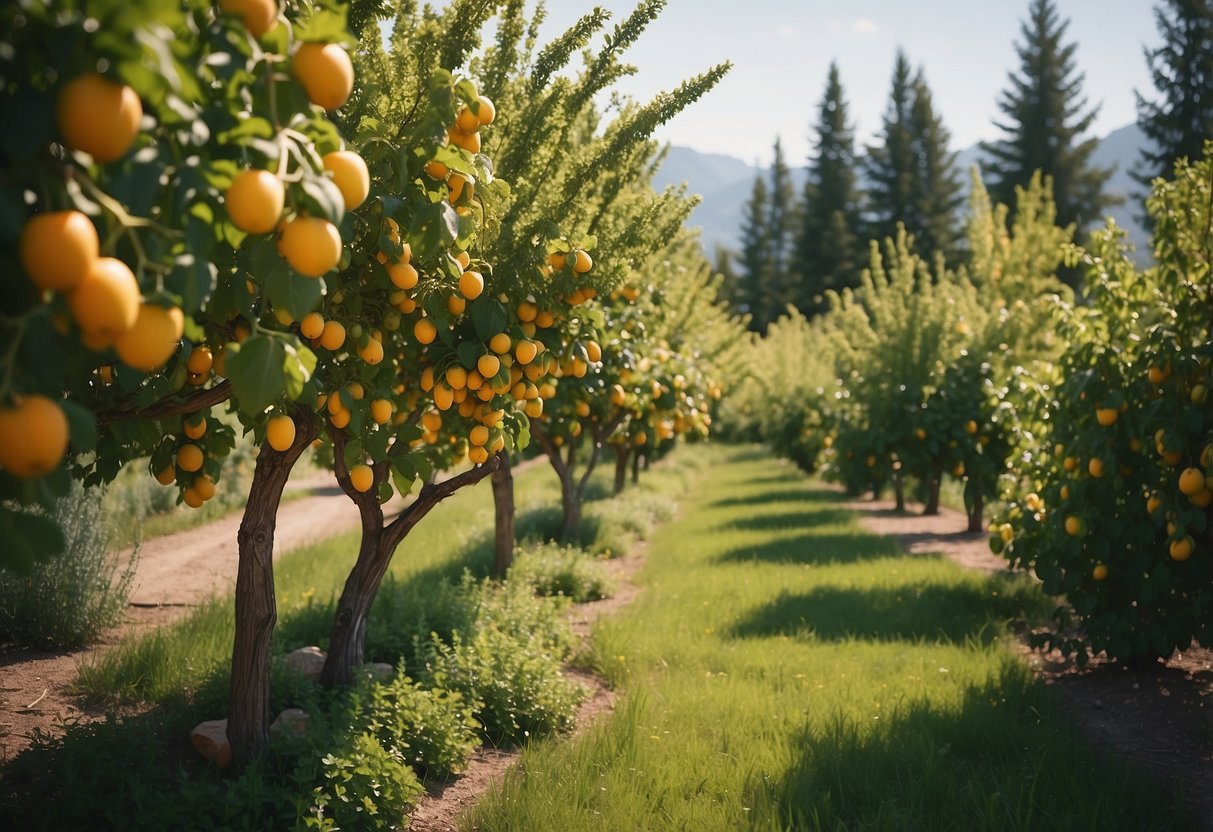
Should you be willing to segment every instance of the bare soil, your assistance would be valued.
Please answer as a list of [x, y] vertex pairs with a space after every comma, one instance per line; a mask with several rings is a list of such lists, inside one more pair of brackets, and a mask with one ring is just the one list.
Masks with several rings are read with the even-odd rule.
[[[1056, 690], [1065, 707], [1092, 742], [1172, 783], [1192, 807], [1203, 832], [1213, 832], [1213, 651], [1198, 647], [1176, 652], [1165, 662], [1149, 668], [1130, 668], [1097, 657], [1083, 669], [1055, 652], [1044, 653], [1019, 645], [1045, 684]], [[940, 553], [960, 565], [990, 573], [1006, 572], [1006, 562], [988, 550], [987, 535], [965, 533], [966, 519], [961, 512], [945, 509], [933, 517], [895, 511], [892, 501], [856, 501], [845, 505], [860, 513], [863, 526], [870, 531], [896, 538], [910, 554]]]

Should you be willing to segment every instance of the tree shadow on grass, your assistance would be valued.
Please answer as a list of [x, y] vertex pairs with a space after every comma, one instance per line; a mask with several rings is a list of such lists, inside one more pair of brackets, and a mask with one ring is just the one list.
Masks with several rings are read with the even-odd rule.
[[1057, 708], [1054, 699], [1025, 667], [1010, 660], [984, 684], [968, 686], [958, 706], [919, 701], [866, 715], [837, 715], [815, 729], [805, 729], [791, 747], [797, 750], [792, 765], [781, 779], [752, 778], [745, 789], [749, 805], [757, 807], [754, 827], [766, 829], [1011, 830], [1173, 830], [1195, 828], [1180, 806], [1142, 773], [1092, 751]]
[[[724, 508], [763, 505], [781, 503], [790, 503], [801, 505], [807, 503], [838, 503], [839, 493], [830, 490], [801, 487], [793, 487], [775, 490], [760, 489], [751, 494], [734, 495], [711, 502], [712, 507]], [[786, 478], [779, 478], [777, 482], [791, 485]], [[748, 480], [747, 485], [756, 481]]]
[[717, 558], [718, 563], [743, 563], [759, 561], [772, 563], [821, 565], [842, 564], [905, 555], [894, 540], [859, 534], [838, 534], [804, 533], [789, 537], [770, 539], [751, 545], [739, 545], [720, 554]]
[[986, 583], [968, 582], [960, 584], [927, 583], [865, 589], [823, 587], [804, 593], [786, 592], [767, 605], [758, 608], [732, 628], [733, 636], [745, 638], [779, 636], [810, 637], [822, 640], [864, 639], [881, 642], [900, 641], [963, 644], [973, 641], [988, 644], [1005, 632], [1005, 622], [1039, 615], [1043, 601], [1027, 582], [995, 578]]
[[750, 530], [774, 530], [792, 528], [807, 528], [825, 525], [835, 525], [845, 523], [852, 518], [853, 514], [844, 510], [820, 509], [809, 511], [788, 511], [772, 513], [760, 513], [732, 519], [723, 524], [722, 527]]

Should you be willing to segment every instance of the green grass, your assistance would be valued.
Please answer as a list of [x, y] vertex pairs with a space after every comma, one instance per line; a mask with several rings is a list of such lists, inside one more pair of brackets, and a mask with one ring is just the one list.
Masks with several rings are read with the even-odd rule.
[[1027, 581], [982, 577], [936, 557], [904, 556], [890, 541], [862, 533], [851, 516], [833, 506], [837, 497], [756, 449], [685, 449], [707, 457], [680, 517], [652, 537], [639, 600], [595, 628], [595, 664], [624, 692], [619, 709], [607, 721], [574, 741], [537, 743], [468, 819], [467, 827], [483, 830], [956, 830], [1191, 829], [1177, 804], [1142, 774], [1092, 752], [1043, 686], [1005, 644], [1015, 621], [1042, 615], [1048, 603]]

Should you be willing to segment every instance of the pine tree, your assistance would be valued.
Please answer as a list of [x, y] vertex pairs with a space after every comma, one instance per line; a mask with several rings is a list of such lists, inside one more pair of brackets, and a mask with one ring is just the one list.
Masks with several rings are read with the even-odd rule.
[[914, 194], [913, 182], [915, 165], [912, 135], [910, 129], [911, 111], [913, 106], [911, 68], [908, 57], [899, 49], [896, 59], [888, 107], [882, 119], [881, 142], [867, 147], [867, 157], [864, 165], [869, 181], [867, 197], [869, 221], [867, 236], [879, 240], [896, 236], [898, 222], [908, 222], [913, 212]]
[[767, 217], [768, 207], [768, 192], [765, 178], [760, 174], [755, 180], [750, 199], [744, 207], [739, 264], [741, 271], [735, 284], [735, 293], [732, 299], [737, 309], [744, 314], [750, 314], [750, 328], [760, 332], [765, 329], [766, 321], [761, 318], [763, 309], [762, 288], [769, 275], [769, 237]]
[[824, 95], [819, 108], [816, 143], [805, 188], [802, 225], [797, 251], [799, 279], [797, 306], [809, 316], [826, 308], [822, 298], [823, 292], [857, 285], [863, 260], [859, 195], [856, 183], [856, 163], [852, 127], [847, 120], [847, 107], [836, 63], [832, 62]]
[[1020, 70], [1009, 74], [1010, 87], [1001, 94], [998, 106], [1007, 119], [994, 124], [1007, 135], [1002, 139], [980, 145], [988, 159], [983, 163], [992, 198], [1004, 204], [1015, 205], [1015, 187], [1026, 187], [1036, 169], [1051, 179], [1060, 224], [1075, 223], [1080, 230], [1098, 219], [1111, 200], [1102, 191], [1113, 170], [1092, 167], [1089, 160], [1098, 143], [1096, 138], [1081, 140], [1079, 136], [1089, 130], [1098, 113], [1098, 107], [1089, 108], [1081, 91], [1084, 75], [1075, 68], [1076, 43], [1063, 43], [1069, 21], [1060, 21], [1054, 0], [1031, 0], [1029, 19], [1020, 26], [1023, 42], [1015, 46], [1020, 60]]
[[778, 318], [788, 305], [796, 302], [796, 279], [792, 272], [792, 261], [799, 218], [799, 208], [790, 172], [779, 139], [774, 143], [774, 159], [771, 171], [770, 200], [767, 216], [767, 239], [768, 253], [767, 276], [761, 295], [762, 305], [761, 314], [763, 327]]
[[1213, 3], [1208, 0], [1164, 0], [1153, 10], [1163, 43], [1157, 49], [1145, 51], [1147, 64], [1155, 87], [1161, 95], [1161, 100], [1148, 102], [1140, 92], [1136, 93], [1138, 122], [1153, 146], [1144, 148], [1134, 176], [1145, 185], [1158, 176], [1170, 176], [1175, 161], [1182, 156], [1194, 161], [1201, 157], [1203, 141], [1213, 136], [1213, 50], [1209, 45], [1213, 40]]

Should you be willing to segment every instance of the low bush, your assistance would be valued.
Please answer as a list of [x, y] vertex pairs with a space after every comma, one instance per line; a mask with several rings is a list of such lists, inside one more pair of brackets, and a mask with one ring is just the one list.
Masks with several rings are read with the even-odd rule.
[[528, 584], [540, 595], [567, 597], [578, 603], [606, 598], [614, 593], [615, 583], [604, 564], [582, 549], [570, 546], [564, 547], [551, 543], [529, 545], [520, 549], [509, 574], [510, 580]]

